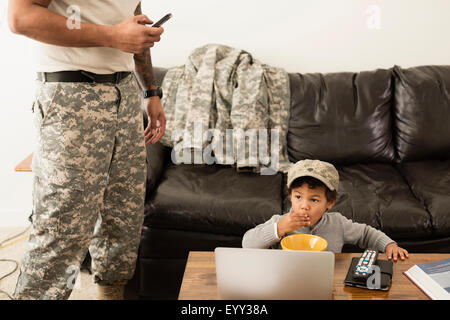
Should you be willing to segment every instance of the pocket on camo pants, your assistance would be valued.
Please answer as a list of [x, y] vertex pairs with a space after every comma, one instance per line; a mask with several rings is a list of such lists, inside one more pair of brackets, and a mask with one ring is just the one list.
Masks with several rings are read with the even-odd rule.
[[[46, 234], [57, 236], [71, 237], [83, 232], [80, 222], [84, 204], [83, 197], [85, 186], [85, 179], [83, 170], [74, 166], [68, 166], [51, 158], [56, 154], [60, 154], [62, 150], [50, 137], [57, 137], [61, 134], [56, 130], [60, 124], [52, 124], [58, 121], [59, 110], [62, 104], [60, 100], [64, 96], [60, 83], [44, 83], [36, 81], [36, 95], [32, 108], [37, 139], [37, 147], [34, 154], [32, 164], [32, 170], [34, 174], [33, 189], [33, 214], [32, 218], [34, 228], [37, 234]], [[72, 160], [76, 157], [68, 157]]]
[[82, 171], [72, 168], [62, 167], [50, 160], [35, 158], [36, 162], [40, 164], [35, 166], [35, 172], [33, 187], [33, 224], [37, 234], [47, 234], [59, 237], [71, 238], [84, 233], [83, 227], [82, 214], [84, 210], [84, 195], [85, 185]]

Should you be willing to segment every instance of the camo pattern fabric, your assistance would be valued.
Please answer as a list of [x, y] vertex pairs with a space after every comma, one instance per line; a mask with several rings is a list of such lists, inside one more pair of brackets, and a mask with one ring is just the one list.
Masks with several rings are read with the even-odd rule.
[[[252, 167], [258, 173], [262, 166], [271, 165], [275, 173], [279, 170], [286, 172], [290, 165], [287, 154], [287, 139], [290, 99], [289, 77], [286, 71], [260, 63], [245, 51], [217, 44], [209, 44], [192, 51], [185, 65], [169, 69], [163, 80], [162, 87], [165, 94], [162, 101], [166, 117], [166, 134], [160, 141], [165, 145], [178, 150], [205, 150], [209, 144], [213, 150], [217, 164], [235, 164], [238, 169]], [[257, 139], [250, 139], [251, 132], [256, 132]], [[239, 148], [241, 139], [246, 139], [244, 147]], [[227, 135], [227, 131], [231, 132], [231, 142]], [[252, 154], [250, 150], [257, 151]]]
[[15, 292], [15, 299], [68, 299], [73, 288], [74, 275], [89, 250], [91, 255], [94, 280], [100, 284], [124, 284], [133, 277], [144, 214], [146, 163], [141, 91], [135, 77], [132, 73], [118, 84], [36, 82], [37, 90], [33, 110], [37, 139], [32, 165], [34, 175], [32, 229], [26, 253], [23, 258]]
[[298, 178], [305, 176], [310, 176], [315, 178], [323, 182], [330, 190], [334, 191], [338, 191], [339, 183], [339, 176], [338, 172], [334, 166], [330, 163], [318, 160], [312, 160], [308, 159], [304, 160], [297, 161], [288, 171], [287, 184], [288, 189], [293, 181]]

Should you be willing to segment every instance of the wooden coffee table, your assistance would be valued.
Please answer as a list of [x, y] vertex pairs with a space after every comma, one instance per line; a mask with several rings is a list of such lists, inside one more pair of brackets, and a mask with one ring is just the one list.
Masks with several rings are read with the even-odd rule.
[[29, 155], [16, 166], [15, 169], [16, 172], [32, 172], [31, 166], [33, 155], [33, 153], [32, 153]]
[[[450, 258], [450, 254], [410, 254], [408, 259], [394, 263], [394, 272], [391, 287], [389, 291], [376, 291], [344, 286], [344, 280], [353, 257], [359, 257], [360, 253], [340, 253], [335, 255], [335, 271], [334, 278], [333, 299], [338, 300], [380, 300], [384, 299], [403, 300], [428, 300], [428, 297], [405, 276], [402, 272], [407, 270], [415, 264], [426, 263], [440, 260]], [[179, 294], [179, 300], [218, 300], [214, 252], [194, 252], [189, 253], [182, 284]], [[380, 253], [379, 258], [386, 259], [385, 254]]]

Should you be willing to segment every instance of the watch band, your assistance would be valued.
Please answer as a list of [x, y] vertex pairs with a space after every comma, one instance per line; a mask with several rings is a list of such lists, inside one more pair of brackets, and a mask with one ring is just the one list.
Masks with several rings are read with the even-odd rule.
[[144, 98], [149, 98], [155, 96], [157, 96], [161, 99], [163, 95], [161, 87], [157, 87], [157, 89], [145, 90], [144, 93]]

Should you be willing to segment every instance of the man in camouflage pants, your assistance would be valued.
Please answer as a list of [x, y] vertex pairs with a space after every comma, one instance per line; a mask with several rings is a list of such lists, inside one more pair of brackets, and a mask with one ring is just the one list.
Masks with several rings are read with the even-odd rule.
[[[143, 89], [156, 89], [152, 70], [149, 47], [159, 40], [163, 28], [151, 28], [144, 25], [152, 22], [142, 14], [139, 1], [106, 0], [103, 5], [121, 9], [116, 18], [121, 21], [102, 21], [102, 26], [83, 22], [78, 30], [64, 28], [66, 19], [63, 15], [68, 5], [65, 0], [44, 1], [21, 0], [10, 3], [9, 12], [11, 30], [42, 42], [62, 47], [45, 47], [54, 50], [71, 50], [64, 47], [71, 45], [83, 59], [65, 61], [61, 71], [52, 70], [54, 64], [60, 63], [49, 54], [42, 61], [52, 61], [46, 66], [51, 72], [38, 72], [36, 97], [32, 107], [38, 143], [34, 153], [32, 167], [35, 174], [33, 185], [33, 228], [22, 264], [15, 292], [15, 299], [68, 299], [72, 290], [74, 270], [78, 269], [89, 249], [91, 256], [95, 282], [99, 284], [99, 299], [122, 299], [125, 282], [133, 277], [143, 219], [146, 172], [146, 144], [156, 143], [164, 133], [165, 119], [159, 95], [145, 100], [150, 125], [144, 130], [141, 108], [142, 92], [137, 79], [131, 71], [135, 71]], [[78, 0], [70, 3], [78, 3], [87, 12], [83, 20], [99, 21], [101, 14], [98, 8], [90, 8], [89, 3]], [[98, 43], [92, 43], [90, 36], [98, 31]], [[93, 48], [105, 48], [110, 51], [87, 51]], [[108, 56], [115, 61], [116, 68], [108, 63]], [[74, 51], [65, 51], [66, 57], [73, 57]], [[125, 43], [128, 38], [133, 39], [133, 43]], [[111, 39], [109, 43], [102, 42], [106, 38]], [[79, 71], [84, 64], [87, 70]], [[91, 70], [101, 70], [98, 75]], [[45, 55], [45, 49], [38, 54]]]

